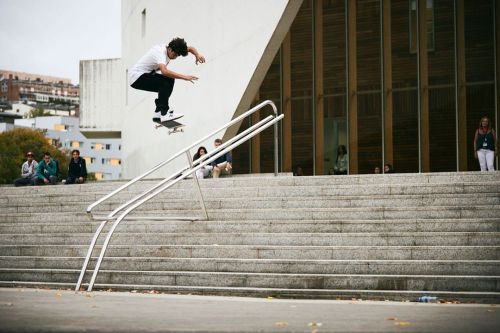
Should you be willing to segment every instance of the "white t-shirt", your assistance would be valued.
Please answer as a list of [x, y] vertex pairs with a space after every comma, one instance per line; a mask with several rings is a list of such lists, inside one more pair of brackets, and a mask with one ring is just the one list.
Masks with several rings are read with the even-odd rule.
[[132, 85], [142, 74], [147, 73], [158, 70], [160, 64], [168, 64], [170, 60], [167, 55], [167, 50], [165, 45], [155, 45], [129, 70], [129, 84]]

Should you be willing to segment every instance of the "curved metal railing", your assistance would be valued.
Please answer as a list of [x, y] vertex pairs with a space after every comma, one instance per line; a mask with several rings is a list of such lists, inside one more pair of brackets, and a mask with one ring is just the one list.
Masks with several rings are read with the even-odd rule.
[[[276, 105], [271, 100], [266, 100], [231, 121], [223, 126], [175, 154], [170, 158], [137, 177], [88, 206], [87, 213], [94, 219], [103, 220], [97, 229], [93, 237], [91, 242], [74, 291], [79, 291], [93, 251], [98, 238], [107, 222], [113, 220], [115, 220], [106, 237], [97, 262], [90, 282], [88, 286], [88, 291], [92, 290], [96, 278], [110, 240], [116, 227], [126, 218], [128, 214], [141, 205], [192, 174], [197, 189], [205, 221], [209, 219], [204, 202], [202, 193], [195, 172], [215, 160], [219, 157], [240, 145], [269, 127], [274, 124], [274, 141], [275, 177], [278, 173], [278, 123], [285, 115], [278, 115]], [[151, 188], [141, 193], [115, 209], [105, 217], [97, 217], [92, 215], [92, 209], [155, 171], [159, 169], [183, 154], [186, 154], [188, 161], [188, 165], [180, 169]], [[206, 154], [193, 162], [189, 150], [221, 131], [229, 127], [266, 106], [269, 105], [273, 108], [274, 115], [270, 115], [224, 143], [211, 152]], [[161, 217], [162, 220], [169, 219], [199, 220], [202, 218], [190, 217]], [[119, 217], [115, 217], [120, 211], [124, 211]], [[139, 219], [152, 219], [152, 217], [142, 217]]]

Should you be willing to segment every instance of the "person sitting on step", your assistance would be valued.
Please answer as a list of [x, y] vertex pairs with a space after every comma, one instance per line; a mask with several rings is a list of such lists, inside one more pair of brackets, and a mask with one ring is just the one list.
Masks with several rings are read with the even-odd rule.
[[14, 181], [14, 185], [17, 186], [21, 186], [32, 185], [36, 179], [36, 172], [38, 165], [38, 161], [34, 160], [34, 156], [32, 152], [28, 152], [26, 155], [27, 160], [24, 162], [21, 168], [21, 178], [19, 178]]
[[[232, 158], [230, 153], [229, 151], [212, 162], [211, 164], [213, 167], [212, 174], [213, 178], [219, 178], [220, 174], [225, 174], [227, 175], [231, 174], [232, 166]], [[222, 140], [218, 138], [214, 141], [214, 145], [216, 149], [222, 144]]]

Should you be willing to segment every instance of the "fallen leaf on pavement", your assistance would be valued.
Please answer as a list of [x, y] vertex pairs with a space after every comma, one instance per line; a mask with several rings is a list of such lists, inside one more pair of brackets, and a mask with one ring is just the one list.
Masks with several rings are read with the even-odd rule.
[[396, 317], [389, 317], [385, 319], [387, 320], [391, 320], [395, 321], [399, 319]]
[[281, 322], [275, 322], [275, 324], [274, 325], [278, 327], [284, 327], [288, 326], [288, 323], [283, 321], [279, 321]]
[[404, 326], [402, 327], [409, 326], [412, 324], [410, 322], [406, 321], [396, 321], [395, 320], [394, 325], [399, 326]]
[[322, 323], [316, 322], [312, 322], [308, 323], [308, 326], [313, 327], [318, 327], [322, 326]]

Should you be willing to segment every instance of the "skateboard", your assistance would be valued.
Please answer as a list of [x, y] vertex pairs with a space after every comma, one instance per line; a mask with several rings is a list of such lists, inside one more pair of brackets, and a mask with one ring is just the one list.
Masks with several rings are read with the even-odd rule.
[[168, 133], [169, 135], [174, 133], [183, 132], [184, 132], [184, 129], [185, 125], [174, 120], [170, 120], [172, 121], [156, 122], [155, 128], [157, 129], [160, 127], [164, 127], [168, 128]]

